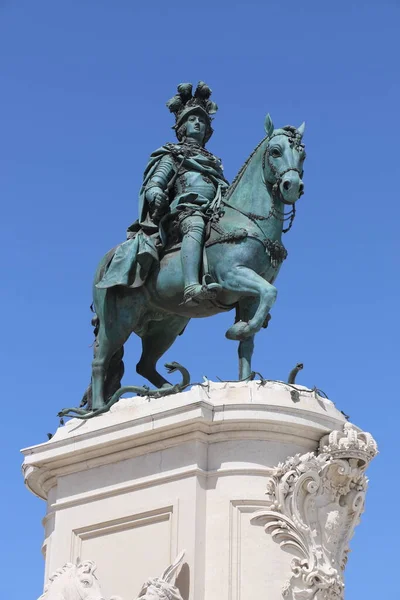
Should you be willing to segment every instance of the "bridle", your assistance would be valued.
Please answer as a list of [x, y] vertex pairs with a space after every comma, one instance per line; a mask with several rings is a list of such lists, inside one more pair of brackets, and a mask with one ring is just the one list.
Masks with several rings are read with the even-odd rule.
[[[270, 136], [262, 159], [262, 175], [263, 181], [266, 186], [268, 184], [272, 186], [272, 193], [276, 198], [279, 194], [279, 199], [283, 204], [290, 205], [294, 211], [294, 204], [285, 201], [280, 191], [280, 186], [282, 182], [284, 175], [291, 171], [298, 172], [300, 179], [304, 173], [301, 170], [295, 167], [290, 167], [280, 172], [271, 161], [269, 143], [274, 137], [284, 135], [289, 139], [289, 143], [291, 147], [300, 145], [300, 139], [298, 135], [296, 136], [294, 132], [290, 131], [287, 132], [281, 131]], [[275, 180], [274, 182], [265, 179], [265, 169], [266, 163], [274, 176]], [[305, 192], [301, 191], [299, 197]]]
[[[260, 228], [258, 221], [266, 221], [272, 218], [279, 219], [282, 223], [289, 222], [287, 227], [282, 229], [282, 233], [286, 233], [291, 229], [296, 213], [295, 204], [286, 202], [282, 196], [280, 189], [280, 185], [285, 174], [291, 171], [297, 172], [301, 178], [304, 172], [295, 167], [290, 167], [280, 172], [272, 163], [270, 157], [269, 143], [271, 139], [280, 135], [284, 135], [288, 137], [290, 146], [294, 145], [299, 146], [301, 138], [292, 128], [287, 130], [281, 130], [262, 140], [253, 152], [244, 166], [244, 168], [263, 142], [267, 139], [267, 146], [262, 158], [262, 180], [266, 188], [272, 185], [272, 205], [268, 215], [265, 216], [242, 210], [231, 204], [223, 198], [221, 202], [224, 205], [240, 213], [252, 221]], [[276, 180], [272, 182], [265, 180], [265, 167], [267, 163]], [[284, 204], [290, 206], [290, 211], [287, 213], [278, 209], [275, 204], [275, 200], [279, 200]], [[243, 172], [243, 167], [241, 172], [232, 185], [236, 186]], [[301, 190], [299, 197], [304, 193]]]

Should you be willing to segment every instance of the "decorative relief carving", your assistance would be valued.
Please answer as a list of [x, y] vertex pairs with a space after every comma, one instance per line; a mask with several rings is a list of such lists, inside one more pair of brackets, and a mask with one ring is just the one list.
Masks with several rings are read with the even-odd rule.
[[343, 574], [348, 554], [348, 543], [363, 511], [368, 480], [364, 473], [370, 461], [377, 453], [377, 444], [369, 433], [359, 432], [351, 423], [346, 423], [342, 432], [334, 431], [323, 437], [317, 453], [297, 454], [277, 466], [268, 481], [266, 494], [270, 505], [267, 510], [258, 512], [252, 519], [252, 523], [264, 525], [267, 533], [285, 550], [295, 555], [291, 564], [291, 577], [282, 590], [283, 596], [289, 600], [342, 600], [344, 590]]

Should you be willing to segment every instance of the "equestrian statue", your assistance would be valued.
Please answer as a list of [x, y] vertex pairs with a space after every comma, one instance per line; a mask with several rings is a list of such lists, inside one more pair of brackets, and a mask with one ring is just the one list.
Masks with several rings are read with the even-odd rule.
[[[274, 283], [287, 252], [281, 242], [282, 234], [291, 228], [295, 214], [295, 203], [303, 193], [304, 123], [298, 128], [291, 126], [275, 129], [270, 116], [265, 119], [265, 136], [253, 151], [230, 186], [224, 175], [221, 161], [204, 147], [213, 134], [212, 119], [218, 107], [211, 99], [211, 90], [203, 81], [195, 89], [188, 83], [178, 85], [177, 94], [166, 104], [175, 117], [174, 128], [178, 143], [167, 143], [152, 154], [146, 167], [139, 197], [139, 218], [127, 230], [127, 240], [107, 253], [99, 264], [94, 278], [93, 297], [95, 343], [91, 383], [84, 395], [80, 408], [62, 410], [58, 416], [75, 416], [86, 419], [107, 411], [127, 391], [152, 396], [161, 396], [180, 391], [190, 384], [189, 373], [178, 362], [166, 365], [170, 372], [176, 370], [182, 372], [182, 383], [172, 386], [156, 369], [157, 362], [183, 332], [190, 319], [207, 317], [235, 309], [236, 320], [226, 333], [226, 338], [239, 341], [239, 379], [252, 378], [251, 362], [255, 334], [267, 325], [277, 292]], [[135, 370], [157, 388], [151, 390], [145, 386], [120, 386], [123, 373], [123, 346], [133, 331], [142, 339], [142, 354]]]

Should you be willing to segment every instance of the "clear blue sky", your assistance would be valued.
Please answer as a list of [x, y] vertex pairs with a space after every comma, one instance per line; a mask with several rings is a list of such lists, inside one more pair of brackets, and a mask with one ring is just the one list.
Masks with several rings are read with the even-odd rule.
[[[91, 282], [96, 264], [105, 251], [123, 239], [126, 227], [137, 217], [137, 192], [149, 153], [166, 141], [172, 141], [172, 119], [164, 105], [180, 81], [207, 81], [220, 108], [209, 148], [222, 159], [230, 180], [262, 136], [264, 115], [270, 112], [277, 126], [306, 122], [305, 194], [300, 201], [294, 227], [284, 240], [290, 254], [277, 280], [278, 298], [270, 327], [257, 337], [254, 368], [269, 378], [283, 379], [299, 360], [306, 364], [298, 383], [322, 388], [358, 425], [374, 434], [382, 451], [369, 470], [370, 484], [366, 512], [354, 538], [347, 571], [347, 599], [357, 600], [393, 597], [397, 567], [398, 505], [399, 251], [399, 45], [400, 5], [394, 0], [322, 1], [178, 2], [121, 0], [0, 0], [1, 171], [2, 343], [2, 511], [2, 595], [9, 600], [38, 597], [42, 590], [43, 564], [40, 552], [45, 505], [26, 491], [21, 477], [19, 448], [44, 441], [57, 425], [56, 413], [62, 406], [77, 405], [90, 377], [92, 330], [90, 324]], [[223, 337], [234, 315], [224, 315], [211, 320], [193, 322], [165, 358], [186, 364], [195, 382], [203, 375], [236, 378], [236, 344]], [[131, 339], [126, 357], [126, 384], [140, 381], [134, 370], [139, 353], [139, 339]]]

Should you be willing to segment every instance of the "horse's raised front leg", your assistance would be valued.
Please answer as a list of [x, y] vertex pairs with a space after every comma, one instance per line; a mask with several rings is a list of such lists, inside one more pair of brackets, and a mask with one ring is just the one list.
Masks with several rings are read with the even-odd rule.
[[254, 351], [254, 335], [239, 342], [238, 352], [239, 360], [239, 380], [244, 380], [249, 378], [252, 372], [251, 365], [252, 356]]
[[223, 288], [233, 291], [241, 293], [245, 296], [250, 296], [256, 307], [253, 316], [246, 320], [240, 320], [230, 327], [226, 333], [227, 339], [240, 340], [245, 340], [249, 338], [259, 331], [265, 323], [269, 312], [276, 299], [277, 293], [276, 288], [251, 269], [243, 266], [238, 266], [230, 271], [224, 278], [223, 283]]

